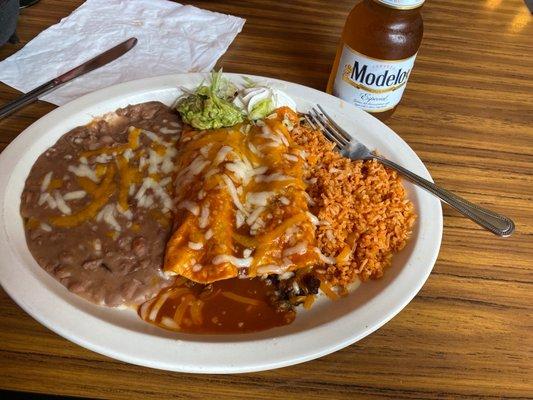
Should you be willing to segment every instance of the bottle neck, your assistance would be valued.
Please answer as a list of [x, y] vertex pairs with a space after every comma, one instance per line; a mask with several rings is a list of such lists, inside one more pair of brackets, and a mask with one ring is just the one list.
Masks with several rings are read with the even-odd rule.
[[426, 0], [373, 0], [374, 2], [386, 7], [399, 10], [412, 10], [421, 7]]

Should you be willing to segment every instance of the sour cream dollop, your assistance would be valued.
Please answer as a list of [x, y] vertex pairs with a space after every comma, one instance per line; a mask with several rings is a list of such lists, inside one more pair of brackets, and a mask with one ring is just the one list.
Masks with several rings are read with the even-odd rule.
[[250, 119], [259, 119], [265, 117], [277, 108], [285, 106], [289, 107], [294, 110], [296, 110], [296, 104], [292, 98], [286, 93], [279, 89], [266, 86], [255, 86], [250, 88], [246, 88], [239, 91], [233, 101], [233, 104], [247, 113]]

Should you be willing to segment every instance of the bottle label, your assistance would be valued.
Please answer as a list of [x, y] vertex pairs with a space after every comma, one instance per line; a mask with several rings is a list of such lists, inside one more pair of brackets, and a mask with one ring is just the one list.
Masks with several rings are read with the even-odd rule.
[[425, 0], [377, 0], [378, 2], [391, 7], [399, 9], [411, 9], [416, 8], [420, 6], [424, 3]]
[[415, 61], [416, 55], [402, 60], [385, 60], [373, 59], [355, 51], [345, 44], [342, 51], [333, 88], [333, 95], [369, 112], [380, 112], [394, 108], [400, 101]]

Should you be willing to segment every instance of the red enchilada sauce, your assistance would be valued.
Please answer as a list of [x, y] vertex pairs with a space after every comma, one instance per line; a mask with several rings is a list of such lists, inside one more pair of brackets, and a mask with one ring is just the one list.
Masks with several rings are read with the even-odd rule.
[[289, 324], [294, 320], [296, 313], [292, 310], [283, 310], [273, 305], [272, 301], [276, 296], [274, 287], [266, 281], [258, 278], [250, 279], [230, 279], [218, 281], [208, 285], [198, 284], [181, 278], [182, 283], [163, 291], [154, 299], [143, 304], [138, 311], [142, 319], [165, 329], [188, 333], [221, 334], [255, 332]]

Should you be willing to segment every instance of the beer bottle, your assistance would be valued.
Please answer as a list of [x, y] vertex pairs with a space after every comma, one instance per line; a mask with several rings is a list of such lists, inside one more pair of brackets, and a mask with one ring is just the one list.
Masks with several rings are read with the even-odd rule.
[[328, 83], [327, 92], [371, 113], [382, 120], [390, 116], [400, 101], [415, 60], [423, 36], [423, 24], [420, 9], [425, 0], [361, 0], [354, 6], [347, 18]]

